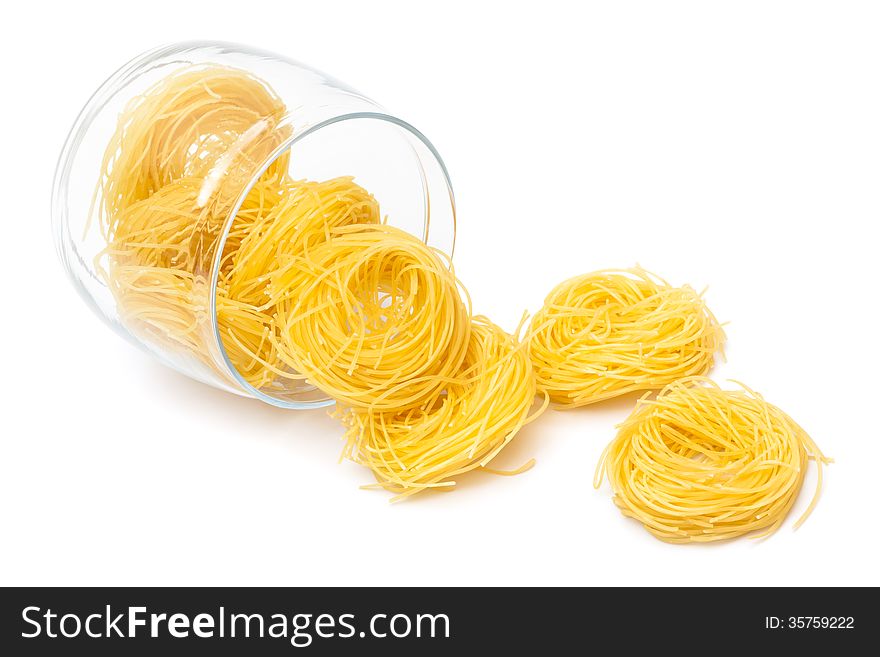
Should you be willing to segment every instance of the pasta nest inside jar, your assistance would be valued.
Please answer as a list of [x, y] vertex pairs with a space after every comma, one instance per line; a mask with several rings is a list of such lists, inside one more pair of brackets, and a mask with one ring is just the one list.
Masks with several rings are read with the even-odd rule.
[[292, 370], [344, 405], [376, 411], [413, 409], [435, 397], [460, 371], [471, 335], [470, 301], [462, 298], [449, 258], [404, 231], [386, 225], [370, 226], [345, 226], [329, 230], [330, 238], [289, 262], [272, 276], [272, 286], [277, 292], [278, 337], [274, 339], [281, 358]]
[[654, 537], [673, 543], [720, 541], [751, 533], [757, 537], [769, 535], [779, 528], [798, 497], [811, 459], [817, 463], [817, 485], [811, 502], [794, 527], [800, 526], [813, 510], [821, 489], [823, 463], [829, 462], [806, 432], [785, 413], [745, 386], [740, 390], [726, 391], [707, 378], [697, 377], [679, 381], [664, 388], [655, 399], [643, 398], [628, 419], [620, 425], [616, 438], [606, 447], [596, 472], [595, 486], [607, 475], [617, 505], [624, 515], [638, 520]]
[[[281, 124], [286, 112], [286, 105], [265, 82], [242, 70], [220, 65], [190, 65], [161, 79], [144, 92], [131, 99], [122, 113], [106, 150], [102, 166], [101, 192], [105, 225], [111, 223], [116, 212], [149, 197], [165, 185], [184, 178], [195, 178], [210, 183], [204, 190], [200, 205], [205, 206], [209, 195], [213, 197], [213, 204], [229, 207], [240, 190], [230, 180], [251, 178], [256, 167], [290, 136], [290, 128]], [[281, 178], [287, 171], [289, 156], [285, 153], [270, 166], [267, 178]]]
[[[115, 297], [121, 321], [135, 334], [172, 351], [213, 365], [207, 343], [209, 276], [224, 226], [236, 202], [263, 162], [291, 136], [290, 127], [283, 124], [286, 106], [266, 83], [243, 70], [225, 66], [192, 64], [165, 76], [127, 102], [105, 150], [93, 205], [106, 246], [95, 258], [95, 268]], [[288, 177], [289, 153], [279, 155], [252, 187], [238, 210], [239, 226], [264, 213], [296, 183]], [[239, 243], [233, 235], [224, 246], [223, 260], [227, 262]], [[218, 305], [222, 307], [226, 297], [222, 277], [218, 285]]]
[[583, 406], [635, 391], [656, 390], [678, 379], [706, 374], [713, 365], [716, 352], [722, 350], [725, 339], [724, 331], [699, 294], [689, 286], [673, 287], [658, 277], [640, 268], [592, 272], [566, 280], [551, 291], [541, 308], [532, 319], [529, 349], [539, 390], [547, 392], [554, 403], [562, 408]]
[[[292, 133], [284, 121], [288, 109], [268, 84], [243, 70], [217, 65], [190, 65], [163, 78], [127, 103], [105, 152], [95, 200], [106, 248], [96, 257], [96, 268], [114, 296], [122, 322], [137, 335], [215, 368], [210, 335], [210, 276], [217, 261], [216, 308], [218, 333], [229, 364], [242, 379], [255, 388], [284, 390], [288, 380], [299, 378], [279, 356], [276, 297], [290, 292], [271, 287], [277, 270], [292, 259], [306, 257], [310, 249], [330, 237], [330, 229], [351, 224], [377, 224], [382, 221], [377, 200], [348, 176], [317, 182], [292, 179], [288, 172], [290, 152], [274, 155]], [[250, 182], [268, 159], [274, 158], [257, 180]], [[245, 189], [249, 189], [232, 217], [232, 211]]]
[[[290, 296], [296, 289], [287, 288], [281, 280], [290, 264], [308, 258], [315, 247], [331, 238], [331, 231], [344, 226], [381, 223], [380, 206], [374, 197], [347, 176], [324, 181], [299, 181], [286, 183], [270, 202], [239, 212], [232, 226], [221, 263], [218, 285], [218, 323], [224, 348], [240, 375], [256, 388], [283, 385], [285, 381], [301, 379], [299, 372], [291, 372], [281, 355], [279, 345], [283, 339], [284, 314], [290, 308]], [[290, 284], [295, 284], [296, 278], [289, 278]]]

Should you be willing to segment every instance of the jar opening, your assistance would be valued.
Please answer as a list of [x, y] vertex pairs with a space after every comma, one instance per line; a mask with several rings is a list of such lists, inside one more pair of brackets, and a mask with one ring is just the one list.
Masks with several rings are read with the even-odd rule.
[[[332, 184], [327, 181], [347, 179], [358, 189], [364, 190], [377, 202], [382, 221], [406, 231], [451, 256], [455, 240], [455, 202], [447, 171], [436, 149], [418, 130], [397, 118], [379, 112], [359, 112], [339, 115], [299, 132], [293, 130], [291, 136], [271, 154], [241, 192], [222, 229], [209, 276], [209, 313], [216, 359], [225, 365], [228, 375], [247, 393], [269, 404], [284, 408], [305, 409], [333, 405], [333, 400], [280, 363], [273, 364], [271, 370], [277, 374], [267, 380], [264, 369], [257, 377], [234, 364], [249, 360], [240, 358], [241, 340], [229, 327], [223, 308], [236, 299], [228, 300], [229, 291], [224, 289], [221, 296], [220, 282], [228, 265], [224, 258], [229, 240], [234, 239], [244, 230], [242, 219], [248, 200], [261, 196], [259, 187], [282, 162], [290, 179], [308, 184]], [[242, 330], [255, 340], [257, 327]]]

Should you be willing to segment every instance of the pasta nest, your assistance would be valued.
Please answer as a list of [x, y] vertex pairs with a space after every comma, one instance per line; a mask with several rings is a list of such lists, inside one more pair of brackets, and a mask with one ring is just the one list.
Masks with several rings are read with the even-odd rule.
[[450, 490], [459, 475], [475, 469], [483, 469], [498, 474], [516, 474], [532, 467], [533, 460], [512, 472], [489, 469], [488, 465], [525, 425], [546, 409], [547, 400], [532, 413], [536, 387], [525, 345], [483, 316], [475, 316], [461, 372], [436, 395], [416, 408], [380, 412], [349, 408], [337, 412], [347, 428], [344, 456], [371, 469], [380, 487], [399, 494], [393, 500], [398, 500], [425, 490]]
[[312, 248], [307, 256], [295, 258], [272, 281], [280, 294], [276, 303], [279, 334], [276, 346], [283, 361], [293, 370], [342, 404], [377, 411], [413, 409], [436, 397], [459, 373], [468, 347], [471, 328], [469, 299], [463, 299], [449, 259], [406, 232], [386, 225], [352, 225], [329, 230], [330, 239]]
[[829, 462], [806, 432], [794, 420], [747, 387], [727, 392], [709, 379], [698, 377], [676, 382], [664, 388], [655, 399], [643, 398], [603, 453], [593, 483], [598, 487], [606, 475], [614, 494], [614, 501], [624, 515], [638, 520], [653, 536], [671, 543], [722, 541], [753, 532], [756, 537], [769, 535], [779, 528], [798, 497], [810, 459], [818, 465], [817, 485], [811, 502], [794, 527], [804, 522], [816, 504], [822, 485], [822, 465]]
[[569, 279], [555, 287], [546, 298], [543, 306], [532, 319], [529, 349], [539, 390], [546, 391], [554, 403], [563, 407], [583, 406], [635, 391], [656, 390], [680, 378], [707, 374], [713, 365], [716, 352], [722, 350], [725, 339], [724, 331], [699, 294], [689, 286], [673, 287], [658, 277], [640, 268], [598, 271]]

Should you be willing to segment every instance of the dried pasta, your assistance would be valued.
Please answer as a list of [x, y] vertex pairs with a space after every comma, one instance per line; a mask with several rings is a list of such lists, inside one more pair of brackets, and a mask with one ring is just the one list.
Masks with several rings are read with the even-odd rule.
[[278, 344], [285, 339], [281, 332], [288, 322], [284, 314], [290, 312], [291, 299], [304, 290], [293, 287], [295, 281], [285, 279], [292, 263], [307, 260], [318, 245], [330, 239], [333, 231], [344, 226], [378, 224], [381, 220], [379, 205], [374, 197], [347, 176], [319, 182], [302, 181], [285, 185], [284, 191], [267, 210], [249, 214], [240, 211], [234, 223], [221, 266], [217, 314], [221, 337], [228, 356], [240, 374], [254, 387], [262, 388], [304, 378], [296, 371], [291, 371], [279, 352]]
[[[95, 199], [107, 248], [98, 256], [99, 268], [116, 299], [120, 316], [130, 330], [148, 334], [150, 344], [159, 344], [215, 367], [210, 331], [211, 294], [215, 294], [216, 323], [226, 357], [241, 379], [261, 390], [279, 390], [305, 380], [339, 401], [348, 433], [347, 456], [371, 468], [381, 485], [404, 496], [429, 488], [448, 489], [460, 473], [487, 466], [528, 420], [536, 391], [525, 344], [483, 318], [471, 318], [470, 299], [455, 277], [449, 258], [405, 232], [384, 224], [376, 199], [348, 177], [317, 181], [292, 180], [288, 174], [289, 155], [275, 153], [291, 133], [284, 123], [286, 107], [266, 84], [245, 72], [224, 67], [189, 66], [162, 79], [127, 106], [107, 149]], [[263, 163], [276, 157], [257, 182], [250, 184]], [[386, 442], [377, 446], [380, 425]], [[404, 436], [401, 422], [413, 425]]]
[[629, 392], [662, 389], [655, 399], [643, 398], [603, 455], [596, 474], [596, 486], [607, 474], [618, 507], [667, 542], [717, 541], [745, 534], [769, 535], [780, 526], [799, 493], [809, 459], [819, 464], [819, 485], [801, 523], [816, 504], [825, 457], [798, 424], [750, 390], [724, 391], [705, 378], [726, 336], [701, 296], [688, 286], [676, 288], [642, 269], [600, 271], [566, 280], [550, 293], [523, 338], [522, 326], [510, 335], [483, 316], [472, 316], [470, 300], [446, 255], [383, 220], [378, 201], [349, 176], [320, 181], [294, 180], [289, 173], [290, 155], [282, 149], [292, 136], [287, 107], [265, 82], [242, 70], [216, 65], [189, 65], [161, 79], [126, 105], [106, 150], [92, 208], [106, 245], [95, 263], [117, 302], [120, 318], [130, 330], [150, 336], [148, 342], [217, 368], [212, 311], [226, 358], [241, 380], [262, 391], [309, 383], [339, 402], [336, 413], [345, 428], [344, 456], [370, 469], [378, 485], [402, 499], [426, 490], [448, 490], [473, 469], [511, 475], [529, 468], [533, 461], [510, 473], [492, 468], [495, 457], [552, 401], [562, 407], [583, 406]]
[[546, 408], [547, 401], [534, 411], [530, 411], [536, 395], [535, 382], [525, 345], [483, 316], [475, 316], [461, 374], [432, 398], [418, 407], [405, 410], [375, 411], [348, 408], [338, 414], [347, 428], [345, 455], [371, 469], [380, 487], [396, 493], [395, 501], [425, 490], [448, 490], [454, 486], [456, 478], [468, 471], [482, 469], [501, 474], [515, 474], [531, 467], [533, 461], [513, 472], [492, 471], [487, 467], [524, 425], [539, 415]]
[[[97, 258], [97, 267], [116, 299], [122, 321], [131, 330], [169, 348], [213, 366], [210, 350], [209, 282], [222, 231], [235, 202], [265, 160], [291, 132], [281, 124], [286, 108], [267, 85], [246, 72], [224, 66], [191, 66], [165, 77], [129, 103], [107, 148], [97, 193], [103, 235], [107, 245]], [[279, 358], [270, 335], [275, 329], [275, 309], [270, 288], [274, 269], [326, 239], [330, 228], [353, 223], [380, 223], [378, 202], [348, 176], [319, 182], [293, 180], [286, 174], [290, 156], [284, 152], [252, 186], [237, 211], [223, 247], [217, 279], [217, 318], [220, 336], [229, 361], [245, 381], [258, 388], [267, 388], [293, 376]]]
[[774, 533], [786, 518], [801, 489], [810, 459], [817, 463], [817, 484], [812, 500], [794, 527], [800, 526], [813, 510], [822, 486], [822, 465], [829, 462], [806, 432], [786, 414], [743, 385], [741, 390], [726, 391], [707, 378], [693, 377], [670, 384], [653, 399], [644, 396], [602, 455], [594, 482], [597, 488], [606, 475], [614, 494], [614, 501], [624, 515], [637, 519], [655, 537], [673, 543], [721, 541], [747, 534], [759, 537]]
[[683, 377], [703, 375], [709, 371], [725, 340], [724, 331], [699, 294], [689, 287], [673, 287], [658, 277], [640, 268], [624, 270], [606, 270], [574, 277], [558, 285], [547, 297], [541, 310], [533, 317], [529, 349], [539, 389], [547, 392], [554, 403], [562, 408], [583, 406], [635, 391], [654, 390]]
[[279, 337], [275, 345], [284, 363], [341, 403], [363, 409], [404, 411], [420, 406], [437, 395], [447, 383], [457, 378], [470, 338], [470, 301], [461, 297], [459, 284], [447, 258], [405, 231], [386, 225], [352, 225], [329, 230], [330, 238], [309, 250], [307, 257], [294, 259], [274, 277], [273, 284], [281, 292], [277, 302]]
[[[200, 191], [199, 207], [213, 209], [222, 214], [238, 196], [240, 185], [251, 177], [257, 168], [290, 134], [290, 129], [281, 123], [286, 110], [285, 105], [265, 83], [243, 70], [217, 65], [191, 65], [162, 78], [146, 91], [131, 100], [119, 118], [116, 130], [105, 152], [100, 193], [102, 204], [102, 223], [110, 233], [119, 211], [147, 198], [164, 186], [184, 178], [194, 178], [206, 183]], [[287, 172], [288, 156], [283, 155], [272, 164], [267, 178], [280, 178]]]

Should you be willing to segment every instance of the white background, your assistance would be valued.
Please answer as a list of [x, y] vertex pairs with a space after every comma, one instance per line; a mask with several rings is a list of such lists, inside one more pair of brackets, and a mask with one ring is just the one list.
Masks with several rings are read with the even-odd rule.
[[[4, 12], [0, 176], [3, 185], [2, 308], [3, 427], [0, 460], [0, 584], [117, 584], [121, 585], [566, 584], [877, 584], [880, 379], [877, 240], [880, 192], [880, 19], [876, 4], [839, 2], [541, 3], [205, 2], [155, 1], [145, 4], [13, 3]], [[498, 462], [513, 467], [534, 455], [538, 466], [520, 477], [469, 476], [456, 492], [391, 505], [385, 492], [359, 490], [371, 474], [353, 463], [338, 464], [341, 428], [323, 412], [287, 412], [208, 388], [165, 369], [112, 334], [80, 301], [55, 258], [49, 227], [50, 184], [56, 159], [73, 118], [98, 84], [130, 58], [160, 43], [202, 38], [239, 41], [282, 53], [323, 69], [363, 91], [426, 133], [442, 153], [452, 174], [460, 210], [456, 267], [481, 311], [509, 329], [562, 278], [603, 267], [646, 266], [674, 282], [709, 287], [709, 305], [729, 326], [728, 360], [713, 376], [742, 379], [792, 415], [837, 462], [829, 467], [822, 499], [810, 520], [795, 533], [790, 525], [809, 500], [812, 477], [783, 529], [767, 540], [708, 546], [667, 546], [618, 513], [606, 485], [595, 492], [590, 484], [599, 454], [633, 404], [631, 399], [573, 412], [550, 411], [520, 434]]]

